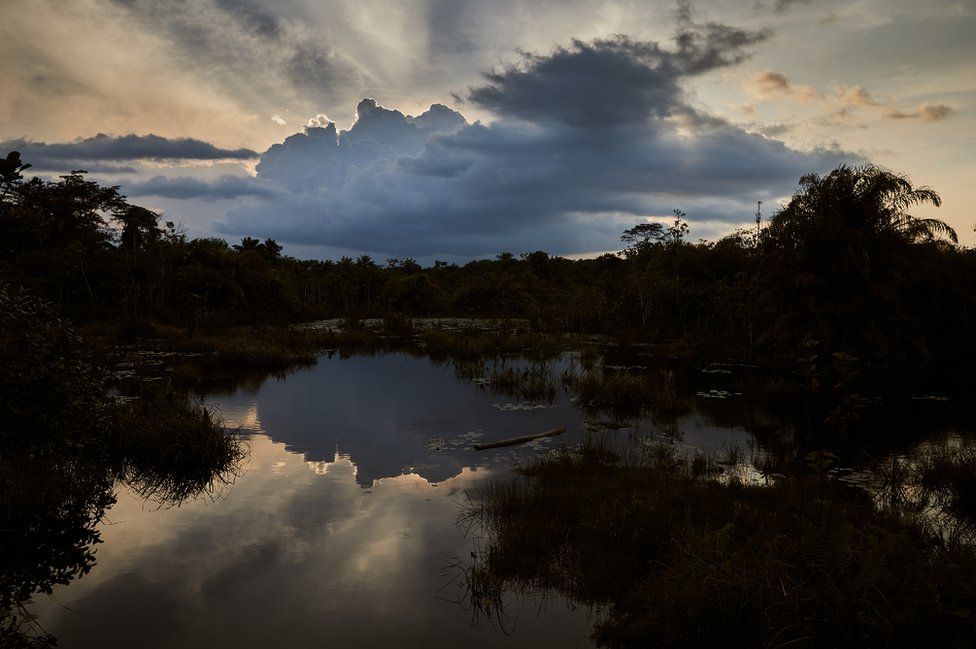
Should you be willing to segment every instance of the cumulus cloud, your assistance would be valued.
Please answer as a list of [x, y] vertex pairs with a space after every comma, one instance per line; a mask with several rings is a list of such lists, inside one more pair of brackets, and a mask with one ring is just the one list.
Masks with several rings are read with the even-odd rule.
[[799, 151], [692, 108], [681, 83], [685, 78], [744, 59], [746, 46], [765, 36], [716, 25], [700, 27], [685, 22], [673, 47], [620, 37], [571, 44], [545, 55], [526, 54], [519, 63], [487, 73], [484, 85], [469, 89], [468, 102], [491, 111], [498, 119], [488, 124], [469, 124], [458, 112], [439, 104], [414, 117], [363, 99], [354, 126], [340, 133], [332, 123], [310, 126], [266, 151], [257, 166], [258, 177], [288, 192], [232, 210], [214, 226], [225, 235], [272, 236], [281, 241], [428, 258], [435, 255], [472, 256], [543, 248], [562, 254], [616, 248], [620, 231], [645, 215], [666, 215], [678, 206], [700, 221], [736, 223], [747, 219], [755, 200], [770, 201], [789, 194], [800, 176], [858, 158], [838, 150]]
[[168, 138], [151, 134], [142, 136], [133, 134], [118, 136], [98, 135], [65, 143], [49, 143], [20, 139], [9, 140], [3, 143], [4, 149], [20, 151], [24, 160], [31, 163], [36, 170], [62, 171], [81, 168], [94, 172], [121, 173], [136, 171], [133, 167], [107, 164], [114, 161], [157, 160], [218, 160], [229, 159], [240, 160], [258, 157], [258, 153], [249, 149], [225, 149], [201, 140], [190, 138]]
[[123, 192], [128, 196], [158, 196], [167, 198], [188, 199], [217, 200], [251, 196], [270, 198], [280, 195], [282, 190], [275, 185], [250, 177], [227, 174], [213, 180], [207, 180], [187, 176], [167, 177], [159, 175], [144, 181], [124, 183]]

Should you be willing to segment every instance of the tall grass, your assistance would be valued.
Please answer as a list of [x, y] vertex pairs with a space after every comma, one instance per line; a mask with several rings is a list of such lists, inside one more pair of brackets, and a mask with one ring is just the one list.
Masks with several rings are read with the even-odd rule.
[[236, 478], [241, 463], [247, 454], [246, 444], [236, 432], [227, 430], [219, 419], [208, 409], [185, 398], [166, 394], [156, 394], [126, 405], [121, 413], [118, 437], [118, 476], [140, 495], [163, 504], [177, 504], [203, 493], [212, 494]]
[[523, 368], [510, 365], [493, 368], [488, 376], [488, 387], [493, 391], [527, 401], [553, 401], [557, 393], [551, 370], [546, 364], [535, 364], [527, 368]]
[[950, 512], [972, 523], [976, 523], [976, 448], [971, 447], [959, 448], [938, 447], [927, 449], [918, 453], [916, 458], [918, 481], [920, 485]]
[[661, 414], [674, 414], [687, 410], [689, 402], [678, 393], [674, 370], [661, 368], [654, 372], [621, 370], [610, 370], [598, 367], [584, 367], [577, 370], [568, 370], [563, 377], [563, 385], [575, 395], [582, 406], [592, 411], [622, 416], [637, 416], [649, 411]]

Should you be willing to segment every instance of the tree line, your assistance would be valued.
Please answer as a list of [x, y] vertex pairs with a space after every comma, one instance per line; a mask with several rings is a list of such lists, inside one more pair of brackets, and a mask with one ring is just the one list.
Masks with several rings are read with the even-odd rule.
[[922, 203], [940, 203], [939, 195], [879, 166], [840, 167], [825, 175], [805, 175], [791, 201], [772, 216], [764, 230], [740, 230], [715, 242], [690, 241], [685, 215], [676, 209], [673, 224], [639, 223], [622, 234], [623, 251], [591, 259], [571, 260], [538, 251], [455, 264], [439, 261], [425, 268], [412, 259], [342, 258], [338, 260], [303, 260], [285, 256], [276, 240], [246, 237], [236, 246], [215, 238], [191, 238], [156, 212], [130, 203], [117, 187], [105, 187], [74, 171], [55, 180], [23, 177], [28, 166], [15, 151], [0, 161], [0, 280], [52, 302], [62, 314], [78, 322], [111, 321], [136, 334], [152, 322], [206, 328], [339, 317], [356, 318], [389, 316], [526, 318], [550, 331], [613, 334], [731, 357], [795, 356], [808, 348], [823, 353], [847, 352], [867, 361], [905, 363], [974, 356], [973, 332], [976, 318], [976, 251], [957, 244], [956, 233], [942, 221], [912, 217], [908, 211]]

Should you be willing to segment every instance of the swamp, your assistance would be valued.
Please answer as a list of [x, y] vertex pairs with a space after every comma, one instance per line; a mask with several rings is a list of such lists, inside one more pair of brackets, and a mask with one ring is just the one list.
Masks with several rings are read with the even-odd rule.
[[976, 234], [971, 214], [976, 124], [976, 9], [953, 0], [579, 2], [386, 0], [2, 0], [0, 9], [0, 649], [291, 647], [856, 649], [976, 646]]
[[[932, 636], [957, 645], [971, 632], [976, 566], [972, 545], [976, 515], [969, 500], [976, 452], [971, 400], [953, 394], [861, 397], [844, 421], [809, 430], [812, 406], [747, 363], [704, 364], [660, 358], [652, 346], [619, 344], [599, 337], [550, 336], [548, 344], [526, 347], [525, 323], [470, 320], [400, 322], [397, 336], [380, 320], [345, 329], [335, 322], [303, 325], [333, 338], [311, 361], [272, 370], [242, 368], [213, 380], [200, 380], [200, 354], [118, 344], [105, 364], [124, 426], [142, 422], [138, 442], [122, 444], [110, 470], [91, 464], [90, 449], [50, 452], [43, 472], [23, 478], [44, 481], [44, 522], [24, 522], [27, 546], [5, 559], [18, 581], [6, 581], [7, 633], [38, 643], [55, 638], [67, 646], [172, 646], [267, 646], [284, 637], [302, 645], [327, 637], [341, 644], [467, 646], [644, 646], [651, 636], [663, 646], [786, 645], [794, 643], [912, 646]], [[477, 353], [447, 354], [427, 343], [437, 337], [492, 341]], [[520, 444], [478, 450], [478, 445], [559, 428], [566, 432]], [[203, 450], [200, 413], [229, 433]], [[159, 400], [175, 391], [184, 394], [191, 415]], [[70, 484], [50, 491], [51, 471]], [[200, 467], [190, 467], [173, 453], [200, 458]], [[187, 439], [152, 440], [177, 431]], [[7, 505], [23, 506], [16, 493]]]

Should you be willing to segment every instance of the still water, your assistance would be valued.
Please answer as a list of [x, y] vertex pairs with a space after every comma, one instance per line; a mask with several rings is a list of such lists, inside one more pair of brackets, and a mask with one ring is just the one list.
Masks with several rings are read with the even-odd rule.
[[[33, 604], [39, 622], [66, 647], [266, 647], [273, 646], [586, 647], [597, 611], [579, 609], [558, 598], [517, 597], [508, 602], [502, 620], [475, 619], [465, 600], [456, 565], [478, 549], [478, 532], [458, 523], [469, 494], [489, 480], [509, 478], [513, 466], [544, 450], [578, 442], [594, 425], [562, 391], [552, 403], [518, 403], [457, 376], [452, 366], [409, 355], [323, 357], [314, 367], [206, 398], [230, 426], [238, 426], [248, 439], [250, 453], [235, 482], [217, 494], [173, 507], [160, 507], [122, 489], [101, 527], [102, 540], [92, 572]], [[672, 422], [665, 434], [689, 448], [756, 450], [757, 417], [732, 414], [702, 393], [701, 406]], [[564, 425], [567, 434], [515, 448], [474, 451], [472, 443], [539, 432]], [[606, 433], [638, 440], [655, 433], [654, 421]], [[750, 428], [734, 424], [736, 418], [751, 420]], [[573, 361], [565, 356], [553, 370]]]

